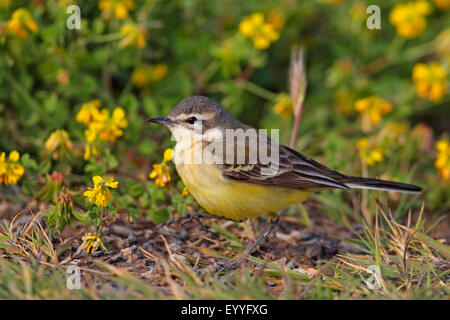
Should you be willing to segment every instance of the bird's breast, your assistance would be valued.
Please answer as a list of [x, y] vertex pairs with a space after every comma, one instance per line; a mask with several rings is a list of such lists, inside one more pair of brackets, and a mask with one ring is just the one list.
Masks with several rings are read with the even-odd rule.
[[188, 143], [177, 143], [174, 154], [174, 160], [177, 171], [186, 187], [199, 204], [211, 214], [216, 215], [223, 216], [230, 219], [239, 221], [264, 214], [276, 212], [291, 204], [303, 201], [308, 196], [309, 192], [302, 190], [249, 183], [230, 179], [223, 175], [221, 167], [206, 161], [199, 163], [193, 163], [192, 160], [196, 153], [202, 152], [204, 146], [201, 141], [192, 141]]

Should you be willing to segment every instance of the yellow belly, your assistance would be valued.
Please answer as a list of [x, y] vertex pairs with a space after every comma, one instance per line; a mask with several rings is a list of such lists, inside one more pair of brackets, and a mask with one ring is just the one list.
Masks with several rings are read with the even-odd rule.
[[263, 214], [274, 213], [286, 207], [291, 204], [298, 203], [306, 199], [310, 193], [306, 190], [300, 190], [288, 188], [254, 184], [232, 180], [224, 177], [219, 169], [215, 165], [197, 164], [181, 164], [176, 165], [177, 171], [189, 191], [199, 204], [211, 214], [223, 216], [229, 219], [242, 221], [248, 218], [259, 216]]

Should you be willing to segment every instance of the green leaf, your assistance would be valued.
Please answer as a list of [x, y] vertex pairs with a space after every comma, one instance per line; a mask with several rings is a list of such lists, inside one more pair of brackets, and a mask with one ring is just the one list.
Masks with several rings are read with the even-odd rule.
[[38, 172], [42, 174], [48, 173], [51, 167], [51, 161], [47, 159], [40, 163]]
[[180, 203], [179, 205], [178, 203], [177, 209], [178, 213], [182, 216], [185, 215], [186, 211], [187, 213], [187, 207], [184, 203]]
[[179, 204], [184, 202], [184, 200], [182, 196], [177, 195], [172, 197], [172, 202], [175, 204]]
[[144, 192], [144, 188], [141, 184], [137, 183], [134, 183], [128, 190], [129, 194], [134, 197], [138, 197], [142, 195]]
[[38, 170], [38, 166], [37, 162], [34, 159], [33, 160], [27, 152], [26, 154], [22, 155], [21, 160], [22, 165], [24, 166], [27, 171], [36, 171]]
[[432, 247], [441, 254], [447, 259], [450, 259], [450, 247], [438, 241], [433, 239], [425, 234], [418, 231], [415, 232], [415, 237], [416, 237], [427, 244], [428, 245]]
[[157, 224], [163, 223], [168, 220], [168, 219], [170, 215], [168, 210], [166, 209], [159, 209], [157, 210], [150, 210], [149, 213], [150, 218]]

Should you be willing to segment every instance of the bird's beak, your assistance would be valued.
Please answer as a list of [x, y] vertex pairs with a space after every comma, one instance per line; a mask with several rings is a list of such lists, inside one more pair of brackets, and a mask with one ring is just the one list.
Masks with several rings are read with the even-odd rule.
[[147, 122], [151, 122], [160, 124], [169, 125], [175, 123], [170, 118], [166, 117], [162, 117], [158, 118], [151, 118], [147, 120]]

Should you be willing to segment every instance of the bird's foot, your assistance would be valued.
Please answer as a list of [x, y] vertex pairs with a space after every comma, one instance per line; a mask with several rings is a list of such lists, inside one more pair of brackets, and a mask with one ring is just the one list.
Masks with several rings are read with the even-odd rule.
[[201, 222], [200, 218], [214, 218], [225, 219], [224, 217], [216, 216], [208, 214], [202, 213], [194, 212], [192, 213], [188, 213], [180, 217], [169, 220], [159, 226], [159, 228], [173, 224], [181, 221], [181, 225], [183, 228], [185, 224], [193, 220], [197, 222], [203, 230], [212, 235], [216, 238], [218, 237], [218, 233], [209, 229]]
[[228, 262], [222, 265], [223, 269], [228, 270], [233, 270], [240, 266], [243, 262], [248, 261], [249, 256], [255, 251], [260, 242], [266, 238], [279, 222], [279, 217], [277, 214], [274, 219], [269, 223], [257, 238], [254, 242], [249, 242], [243, 252]]

